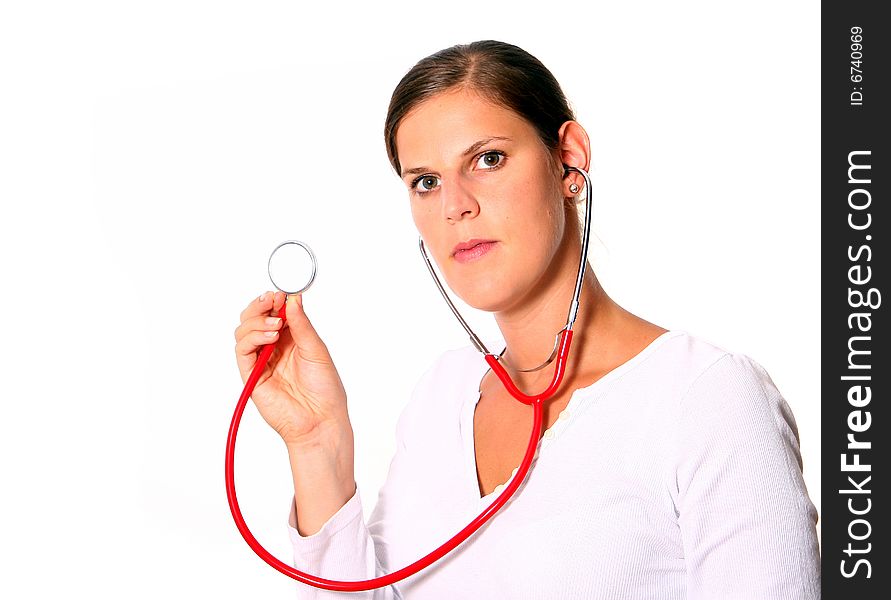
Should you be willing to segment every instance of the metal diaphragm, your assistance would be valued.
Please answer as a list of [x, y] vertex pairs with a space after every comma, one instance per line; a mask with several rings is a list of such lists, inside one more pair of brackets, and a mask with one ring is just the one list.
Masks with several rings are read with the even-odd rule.
[[315, 278], [317, 270], [317, 260], [311, 249], [306, 243], [295, 240], [288, 240], [278, 245], [270, 255], [267, 268], [270, 279], [275, 288], [288, 295], [301, 293], [307, 290], [312, 284]]

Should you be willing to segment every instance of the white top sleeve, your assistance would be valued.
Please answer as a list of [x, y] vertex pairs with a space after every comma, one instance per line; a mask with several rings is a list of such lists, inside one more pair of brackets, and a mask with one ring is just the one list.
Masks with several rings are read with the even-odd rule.
[[713, 363], [690, 386], [680, 402], [678, 422], [676, 464], [678, 517], [687, 571], [687, 599], [819, 599], [819, 555], [814, 529], [817, 515], [804, 484], [797, 429], [792, 412], [762, 367], [746, 356], [727, 353]]
[[[361, 499], [358, 489], [348, 502], [325, 523], [319, 531], [310, 536], [303, 536], [296, 530], [296, 508], [292, 499], [289, 521], [289, 532], [294, 551], [294, 567], [306, 573], [330, 579], [349, 581], [367, 579], [382, 571], [377, 562], [372, 541], [366, 530], [363, 517]], [[319, 589], [297, 581], [299, 599], [327, 600], [342, 599], [345, 594]], [[366, 600], [389, 600], [396, 598], [385, 589], [351, 594], [349, 596]]]
[[[412, 401], [403, 410], [398, 420], [396, 430], [396, 452], [390, 463], [388, 476], [379, 493], [378, 501], [366, 526], [359, 489], [315, 534], [302, 536], [296, 528], [296, 507], [292, 496], [289, 520], [289, 533], [294, 552], [294, 567], [303, 572], [328, 579], [343, 581], [367, 580], [387, 574], [405, 565], [392, 565], [389, 557], [387, 541], [392, 538], [389, 528], [393, 523], [392, 517], [398, 513], [398, 499], [405, 494], [399, 492], [411, 483], [412, 469], [406, 447], [406, 438], [418, 408], [419, 389], [430, 379], [433, 368], [421, 378], [412, 394]], [[342, 600], [346, 598], [365, 600], [403, 600], [397, 584], [362, 592], [343, 593], [319, 589], [297, 581], [299, 600]]]

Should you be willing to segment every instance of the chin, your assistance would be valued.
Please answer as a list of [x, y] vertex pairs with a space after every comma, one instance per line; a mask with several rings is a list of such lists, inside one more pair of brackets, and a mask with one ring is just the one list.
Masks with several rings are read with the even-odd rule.
[[452, 290], [461, 300], [474, 309], [492, 313], [501, 311], [510, 306], [511, 290], [501, 278], [483, 277], [473, 281], [462, 281], [459, 285], [449, 286]]

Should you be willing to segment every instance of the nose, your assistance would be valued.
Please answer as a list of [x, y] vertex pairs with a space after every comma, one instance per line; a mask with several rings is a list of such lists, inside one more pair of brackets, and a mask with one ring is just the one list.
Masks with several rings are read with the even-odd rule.
[[443, 185], [441, 192], [443, 216], [446, 220], [453, 223], [458, 222], [466, 218], [473, 218], [477, 216], [480, 208], [476, 199], [469, 189], [463, 185], [460, 179], [456, 178], [451, 181], [451, 185]]

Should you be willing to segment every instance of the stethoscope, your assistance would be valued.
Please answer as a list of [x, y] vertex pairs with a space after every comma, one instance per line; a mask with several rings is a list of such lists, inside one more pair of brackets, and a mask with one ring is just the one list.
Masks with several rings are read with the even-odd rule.
[[[507, 503], [525, 479], [535, 454], [541, 432], [543, 416], [542, 403], [555, 395], [564, 376], [586, 268], [591, 219], [592, 201], [591, 181], [586, 171], [575, 167], [566, 167], [566, 172], [575, 171], [582, 175], [585, 181], [586, 203], [583, 235], [577, 279], [565, 326], [556, 334], [554, 348], [547, 360], [538, 367], [514, 370], [525, 372], [538, 371], [556, 359], [556, 366], [550, 385], [540, 394], [528, 395], [518, 389], [502, 364], [504, 349], [499, 355], [490, 352], [464, 319], [451, 300], [434, 269], [422, 239], [419, 238], [419, 248], [434, 282], [454, 315], [468, 334], [474, 347], [484, 354], [486, 361], [510, 394], [519, 401], [533, 407], [533, 428], [524, 456], [515, 476], [496, 499], [471, 522], [441, 546], [415, 562], [392, 573], [371, 579], [358, 581], [339, 581], [322, 578], [300, 571], [280, 561], [259, 544], [246, 525], [238, 505], [234, 483], [234, 450], [238, 428], [248, 400], [274, 349], [275, 343], [264, 346], [239, 398], [229, 430], [226, 448], [225, 473], [227, 496], [232, 514], [239, 531], [252, 549], [267, 563], [280, 572], [296, 580], [318, 588], [344, 592], [365, 591], [390, 585], [422, 570], [441, 558], [465, 541]], [[274, 287], [287, 295], [303, 293], [313, 284], [317, 270], [316, 258], [307, 244], [293, 239], [278, 245], [270, 255], [267, 270]], [[306, 285], [296, 290], [290, 285], [283, 284], [287, 289], [280, 288], [273, 267], [274, 260], [284, 252], [304, 252], [311, 262]], [[277, 316], [285, 321], [286, 307], [284, 303]]]

